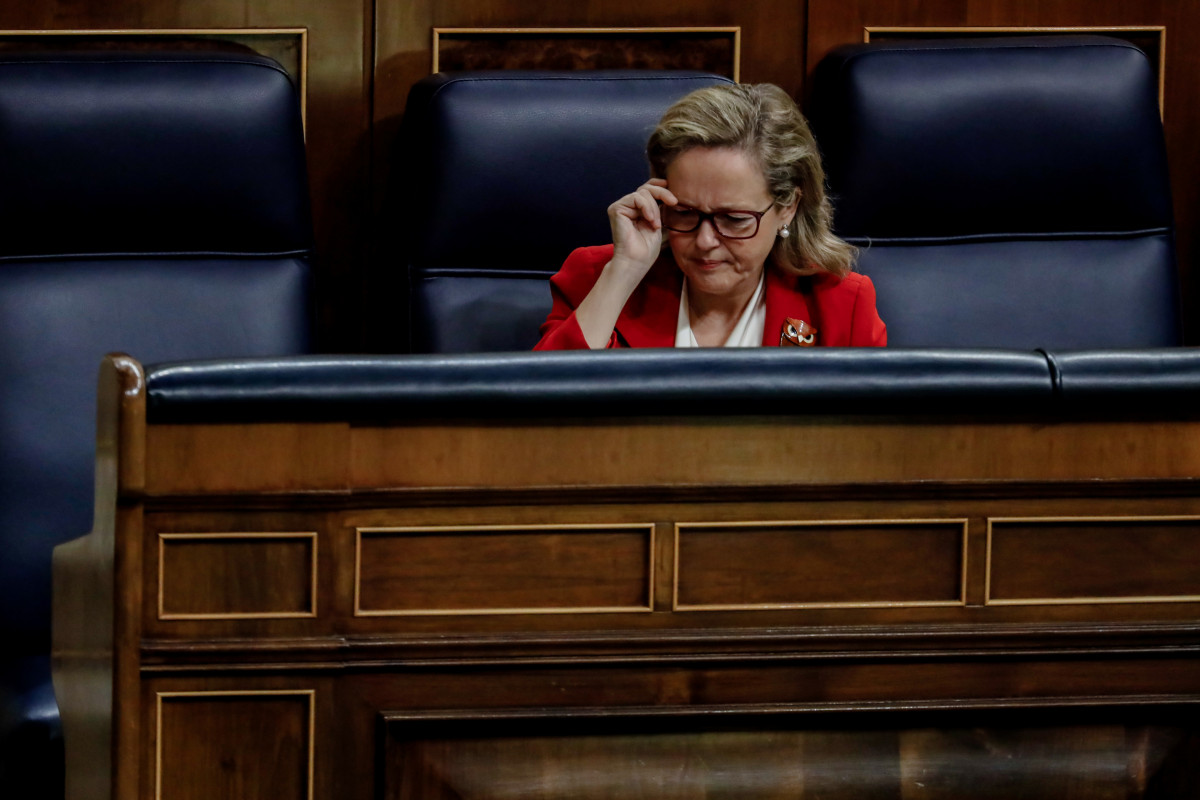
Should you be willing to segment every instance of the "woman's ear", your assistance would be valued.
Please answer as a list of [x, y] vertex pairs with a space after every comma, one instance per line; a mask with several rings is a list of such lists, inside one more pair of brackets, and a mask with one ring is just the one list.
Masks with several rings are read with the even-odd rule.
[[790, 222], [795, 217], [802, 194], [798, 188], [794, 193], [791, 201], [781, 209], [781, 214], [785, 220]]

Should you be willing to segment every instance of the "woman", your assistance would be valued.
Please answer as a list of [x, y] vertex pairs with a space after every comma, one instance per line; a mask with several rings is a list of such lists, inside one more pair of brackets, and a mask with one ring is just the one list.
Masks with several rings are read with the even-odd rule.
[[551, 281], [553, 305], [535, 349], [573, 349], [617, 347], [759, 346], [794, 344], [885, 346], [886, 329], [876, 310], [874, 287], [867, 277], [851, 272], [856, 250], [831, 233], [831, 209], [824, 193], [824, 174], [814, 137], [792, 99], [776, 85], [724, 85], [696, 90], [667, 110], [646, 146], [653, 178], [608, 208], [614, 244], [575, 250]]

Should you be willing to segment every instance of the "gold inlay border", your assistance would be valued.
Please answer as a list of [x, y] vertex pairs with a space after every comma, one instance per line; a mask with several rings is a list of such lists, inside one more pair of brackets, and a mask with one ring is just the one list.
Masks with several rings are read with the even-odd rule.
[[[683, 612], [708, 611], [746, 611], [824, 609], [912, 608], [947, 607], [965, 607], [967, 603], [968, 567], [968, 518], [914, 518], [910, 519], [864, 519], [702, 522], [674, 523], [674, 568], [672, 578], [672, 610]], [[933, 525], [960, 526], [960, 551], [959, 596], [957, 600], [905, 601], [859, 601], [780, 603], [711, 604], [681, 604], [679, 600], [680, 568], [679, 550], [681, 535], [688, 528], [806, 528], [863, 526], [862, 525], [907, 527], [917, 525]]]
[[[483, 707], [458, 710], [436, 709], [385, 710], [378, 713], [381, 723], [405, 727], [404, 737], [396, 742], [422, 741], [431, 738], [446, 739], [440, 731], [432, 737], [421, 735], [429, 724], [462, 726], [473, 734], [480, 724], [497, 723], [499, 728], [530, 720], [568, 724], [581, 722], [580, 735], [594, 735], [594, 731], [582, 726], [591, 721], [696, 719], [702, 723], [693, 729], [704, 730], [703, 721], [716, 722], [733, 717], [779, 719], [786, 715], [807, 715], [813, 712], [886, 712], [899, 719], [916, 712], [995, 711], [1007, 716], [1014, 710], [1046, 710], [1090, 712], [1098, 709], [1140, 711], [1167, 708], [1187, 710], [1191, 719], [1200, 708], [1200, 702], [1191, 695], [1157, 696], [1141, 694], [1120, 694], [1086, 697], [1066, 695], [1047, 695], [1016, 698], [1008, 695], [947, 698], [911, 698], [898, 705], [894, 700], [845, 700], [783, 701], [766, 704], [676, 704], [599, 706]], [[1029, 728], [1037, 727], [1037, 721], [1029, 720]]]
[[169, 691], [156, 693], [155, 708], [155, 795], [155, 800], [162, 800], [162, 759], [163, 737], [162, 733], [164, 700], [207, 698], [217, 699], [228, 698], [293, 696], [305, 698], [308, 713], [307, 782], [307, 799], [313, 800], [314, 788], [316, 725], [315, 689], [306, 690], [242, 690], [220, 691]]
[[302, 124], [307, 127], [308, 63], [309, 37], [307, 27], [266, 27], [262, 28], [158, 28], [136, 29], [121, 28], [103, 29], [68, 29], [0, 30], [0, 40], [44, 37], [51, 38], [142, 39], [198, 38], [230, 41], [247, 46], [259, 53], [278, 60], [274, 54], [253, 46], [254, 39], [261, 37], [293, 37], [298, 39], [298, 63], [294, 65], [279, 63], [296, 82], [300, 101]]
[[1158, 39], [1158, 101], [1161, 118], [1165, 104], [1166, 44], [1166, 26], [959, 26], [863, 26], [863, 43], [870, 43], [873, 34], [917, 34], [937, 38], [942, 36], [949, 37], [961, 34], [976, 35], [1027, 35], [1058, 34], [1064, 35], [1077, 34], [1119, 35], [1124, 34], [1155, 34]]
[[[209, 620], [288, 619], [303, 619], [318, 617], [318, 579], [319, 547], [318, 534], [313, 532], [186, 532], [182, 533], [158, 533], [157, 596], [157, 611], [159, 620]], [[282, 539], [309, 540], [311, 548], [309, 573], [310, 609], [306, 611], [292, 612], [232, 612], [210, 613], [169, 613], [165, 611], [166, 580], [165, 575], [165, 555], [167, 543], [177, 541], [192, 541], [209, 542], [223, 540], [277, 540]]]
[[[654, 578], [656, 566], [656, 526], [652, 523], [589, 524], [474, 525], [452, 526], [363, 526], [355, 528], [354, 617], [466, 616], [471, 615], [518, 615], [639, 613], [652, 612], [654, 607]], [[506, 531], [540, 532], [561, 531], [645, 531], [648, 537], [646, 559], [647, 567], [646, 604], [635, 606], [589, 606], [553, 607], [392, 609], [364, 610], [361, 605], [362, 567], [362, 548], [364, 536], [406, 534], [419, 535], [494, 532]]]
[[626, 35], [651, 37], [666, 34], [725, 34], [731, 36], [733, 43], [733, 59], [730, 72], [734, 82], [740, 82], [741, 26], [685, 26], [681, 27], [451, 27], [433, 27], [432, 32], [432, 74], [440, 71], [440, 47], [442, 37], [467, 36], [493, 36], [500, 37], [520, 35], [572, 36], [589, 35]]
[[1038, 606], [1139, 604], [1154, 603], [1168, 603], [1172, 604], [1200, 602], [1200, 595], [1122, 596], [992, 599], [993, 547], [993, 524], [1083, 522], [1200, 522], [1200, 515], [1165, 515], [1160, 516], [1081, 516], [1023, 517], [991, 517], [987, 518], [985, 568], [984, 606]]

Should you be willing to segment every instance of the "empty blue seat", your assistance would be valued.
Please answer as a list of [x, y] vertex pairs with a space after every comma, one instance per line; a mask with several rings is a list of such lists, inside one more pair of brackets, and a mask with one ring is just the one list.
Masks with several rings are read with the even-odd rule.
[[311, 236], [303, 135], [297, 91], [279, 64], [248, 51], [106, 51], [0, 53], [0, 298], [0, 646], [0, 785], [5, 798], [62, 796], [61, 737], [49, 679], [51, 556], [54, 545], [87, 533], [92, 523], [95, 384], [100, 359], [109, 351], [126, 350], [149, 360], [304, 353], [309, 350], [309, 263]]
[[1127, 348], [1173, 346], [1181, 340], [1171, 198], [1154, 68], [1141, 50], [1119, 39], [1092, 36], [893, 41], [836, 49], [818, 65], [810, 114], [826, 163], [839, 234], [863, 248], [859, 269], [874, 280], [891, 347]]

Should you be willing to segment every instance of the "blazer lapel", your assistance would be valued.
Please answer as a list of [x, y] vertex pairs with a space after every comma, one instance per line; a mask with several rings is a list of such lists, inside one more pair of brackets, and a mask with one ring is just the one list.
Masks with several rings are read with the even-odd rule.
[[766, 310], [762, 345], [767, 346], [778, 346], [787, 317], [791, 317], [805, 321], [817, 329], [817, 345], [821, 344], [820, 321], [815, 318], [801, 286], [808, 279], [797, 276], [783, 275], [769, 264], [765, 267], [766, 271], [765, 300]]

